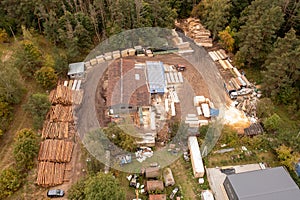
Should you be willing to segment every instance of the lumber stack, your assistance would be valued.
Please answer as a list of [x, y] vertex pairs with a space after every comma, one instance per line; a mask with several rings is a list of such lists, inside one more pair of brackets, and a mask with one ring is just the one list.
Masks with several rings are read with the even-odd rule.
[[53, 122], [46, 120], [48, 121], [45, 121], [42, 131], [42, 139], [66, 139], [70, 138], [69, 129], [69, 122]]
[[40, 148], [38, 156], [38, 160], [41, 161], [49, 161], [61, 163], [70, 162], [73, 149], [73, 142], [69, 141], [61, 140], [46, 140], [42, 142], [41, 143]]
[[37, 183], [38, 185], [46, 187], [58, 185], [62, 184], [64, 180], [65, 168], [65, 163], [44, 162], [39, 162], [38, 169], [37, 179]]
[[64, 106], [60, 104], [58, 104], [56, 105], [51, 107], [49, 113], [48, 112], [49, 120], [53, 122], [53, 121], [58, 122], [73, 122], [73, 111], [72, 106]]
[[52, 90], [49, 95], [49, 99], [52, 104], [73, 105], [72, 104], [72, 90], [66, 86], [62, 85], [58, 85], [56, 89]]

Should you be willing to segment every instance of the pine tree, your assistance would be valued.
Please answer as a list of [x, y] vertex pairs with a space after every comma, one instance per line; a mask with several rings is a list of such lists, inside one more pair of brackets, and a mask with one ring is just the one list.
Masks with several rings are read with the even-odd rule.
[[300, 84], [299, 86], [300, 78], [300, 41], [297, 37], [294, 29], [291, 29], [285, 36], [284, 38], [278, 38], [274, 46], [274, 50], [269, 54], [265, 62], [264, 66], [266, 70], [264, 74], [265, 79], [264, 88], [267, 94], [268, 94], [274, 99], [278, 101], [279, 103], [290, 104], [296, 101], [300, 107], [300, 94], [299, 96], [300, 88]]
[[246, 65], [249, 66], [259, 66], [263, 64], [264, 60], [268, 54], [272, 49], [272, 45], [276, 37], [276, 33], [284, 21], [283, 14], [282, 10], [277, 1], [269, 0], [254, 0], [251, 5], [246, 8], [243, 12], [241, 19], [244, 23], [241, 28], [237, 34], [239, 41], [239, 50], [236, 55], [236, 64], [240, 66]]

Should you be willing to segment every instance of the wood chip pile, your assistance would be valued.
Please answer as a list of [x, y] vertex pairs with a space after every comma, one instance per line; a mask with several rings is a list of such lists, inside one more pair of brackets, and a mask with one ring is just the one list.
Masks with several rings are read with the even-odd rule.
[[42, 142], [41, 143], [38, 158], [39, 161], [49, 161], [61, 163], [66, 162], [70, 162], [73, 148], [73, 142], [69, 141], [61, 140], [46, 140]]
[[37, 181], [38, 185], [44, 186], [46, 187], [58, 185], [62, 184], [64, 180], [65, 168], [65, 163], [44, 162], [43, 162], [39, 162], [38, 170], [38, 174]]

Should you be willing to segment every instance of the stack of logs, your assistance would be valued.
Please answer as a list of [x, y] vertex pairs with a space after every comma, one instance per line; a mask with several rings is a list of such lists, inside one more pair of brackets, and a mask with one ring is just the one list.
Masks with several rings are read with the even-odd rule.
[[73, 110], [72, 106], [64, 106], [60, 104], [58, 104], [54, 106], [51, 106], [50, 111], [48, 113], [48, 117], [53, 123], [53, 121], [58, 122], [73, 122]]
[[49, 100], [53, 105], [57, 104], [66, 105], [78, 105], [81, 103], [83, 95], [83, 91], [81, 90], [73, 90], [69, 87], [62, 85], [58, 85], [56, 89], [52, 90], [49, 95]]
[[46, 140], [41, 142], [40, 148], [38, 156], [38, 160], [41, 161], [48, 161], [62, 163], [70, 162], [73, 148], [73, 142], [69, 141], [61, 140]]
[[69, 130], [69, 124], [71, 127], [71, 123], [67, 122], [52, 122], [48, 120], [46, 121], [45, 122], [42, 131], [42, 139], [66, 139], [73, 136], [75, 134], [70, 132]]
[[58, 185], [62, 184], [64, 180], [65, 166], [66, 165], [65, 163], [61, 163], [47, 162], [41, 161], [43, 162], [39, 162], [38, 169], [38, 174], [37, 181], [38, 185], [46, 186], [46, 187]]
[[70, 176], [72, 166], [71, 161], [74, 144], [75, 126], [73, 116], [73, 107], [72, 105], [81, 103], [83, 92], [81, 89], [76, 91], [59, 83], [56, 89], [50, 92], [49, 99], [52, 105], [48, 114], [42, 130], [42, 139], [45, 140], [41, 142], [38, 157], [39, 164], [38, 166], [37, 179], [36, 183], [41, 186], [48, 187], [63, 184], [64, 181], [68, 181], [68, 175]]

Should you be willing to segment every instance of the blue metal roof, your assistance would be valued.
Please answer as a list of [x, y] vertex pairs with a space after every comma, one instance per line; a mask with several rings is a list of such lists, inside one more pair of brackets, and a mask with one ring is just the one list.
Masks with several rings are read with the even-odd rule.
[[154, 93], [164, 93], [166, 85], [165, 80], [163, 63], [162, 62], [158, 62], [148, 61], [146, 62], [147, 74], [147, 75], [150, 92], [151, 94]]

